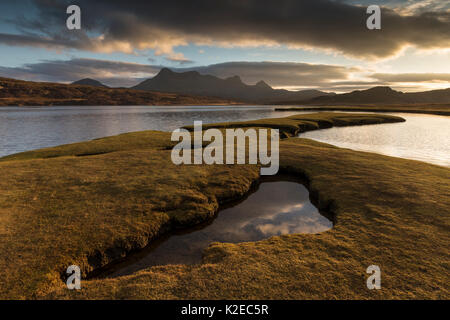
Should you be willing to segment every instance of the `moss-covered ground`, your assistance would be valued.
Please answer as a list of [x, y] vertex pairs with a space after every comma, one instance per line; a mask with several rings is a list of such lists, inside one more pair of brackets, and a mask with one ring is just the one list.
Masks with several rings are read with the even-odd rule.
[[[314, 202], [319, 208], [333, 214], [336, 223], [333, 229], [320, 234], [297, 234], [278, 236], [262, 241], [236, 244], [214, 243], [205, 251], [202, 265], [172, 265], [153, 267], [128, 276], [111, 279], [84, 280], [80, 291], [69, 291], [60, 277], [70, 264], [80, 265], [84, 275], [124, 256], [131, 251], [145, 246], [164, 232], [197, 224], [213, 216], [221, 204], [244, 196], [259, 177], [259, 167], [255, 165], [174, 165], [170, 160], [171, 146], [170, 133], [146, 131], [23, 153], [0, 159], [0, 202], [0, 298], [91, 299], [239, 299], [243, 298], [296, 299], [314, 299], [449, 298], [450, 169], [420, 162], [339, 148], [307, 139], [287, 138], [280, 142], [280, 171], [286, 174], [305, 177]], [[302, 130], [339, 125], [350, 125], [401, 121], [401, 118], [379, 115], [319, 113], [241, 123], [211, 125], [217, 127], [268, 127], [281, 129], [283, 136], [288, 137]], [[368, 290], [366, 286], [366, 268], [373, 264], [380, 266], [382, 273], [382, 290]]]

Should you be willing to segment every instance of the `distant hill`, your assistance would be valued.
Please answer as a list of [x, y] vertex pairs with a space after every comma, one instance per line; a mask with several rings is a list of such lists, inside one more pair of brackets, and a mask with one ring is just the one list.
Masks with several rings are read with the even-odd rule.
[[362, 104], [408, 104], [431, 103], [450, 103], [450, 88], [440, 90], [436, 90], [421, 92], [405, 93], [391, 89], [390, 87], [375, 87], [365, 90], [357, 90], [349, 93], [339, 94], [332, 96], [323, 96], [314, 98], [308, 101], [308, 104], [318, 104], [322, 105], [331, 104], [351, 104], [355, 105]]
[[87, 85], [91, 86], [100, 87], [108, 88], [109, 87], [96, 80], [89, 78], [85, 78], [80, 80], [79, 80], [72, 83], [74, 85]]
[[223, 79], [210, 75], [203, 75], [196, 71], [178, 73], [164, 67], [155, 77], [148, 79], [137, 85], [132, 89], [151, 91], [169, 92], [187, 94], [216, 97], [245, 102], [264, 103], [268, 103], [281, 100], [285, 101], [308, 100], [319, 96], [334, 95], [334, 93], [327, 93], [316, 90], [291, 91], [280, 89], [272, 89], [265, 81], [260, 81], [254, 85], [248, 85], [242, 82], [239, 76], [234, 76], [229, 78]]
[[233, 104], [232, 101], [221, 99], [171, 93], [152, 92], [128, 89], [116, 89], [89, 85], [69, 84], [24, 81], [6, 78], [0, 78], [0, 106], [40, 106], [63, 105], [87, 105], [91, 106], [100, 105], [224, 105]]

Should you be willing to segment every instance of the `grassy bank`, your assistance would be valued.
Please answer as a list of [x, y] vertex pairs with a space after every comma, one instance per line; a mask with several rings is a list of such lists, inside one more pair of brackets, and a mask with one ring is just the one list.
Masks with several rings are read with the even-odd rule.
[[343, 111], [366, 112], [396, 112], [407, 113], [430, 114], [448, 116], [450, 116], [450, 105], [446, 104], [444, 105], [440, 104], [434, 105], [425, 105], [427, 106], [419, 105], [412, 105], [381, 106], [370, 105], [360, 106], [328, 106], [306, 107], [277, 108], [275, 108], [275, 111]]
[[[334, 127], [351, 126], [374, 124], [389, 123], [404, 122], [405, 120], [401, 117], [385, 115], [363, 114], [329, 113], [302, 114], [279, 118], [274, 118], [236, 122], [229, 122], [209, 124], [203, 124], [203, 129], [216, 128], [220, 129], [233, 128], [246, 128], [250, 127], [267, 128], [279, 129], [281, 136], [285, 138], [295, 136], [303, 132]], [[187, 126], [186, 129], [193, 130], [193, 126]]]
[[[450, 169], [419, 162], [342, 149], [305, 139], [290, 138], [281, 142], [281, 170], [287, 173], [306, 177], [317, 205], [335, 215], [337, 223], [333, 230], [317, 235], [291, 235], [271, 238], [263, 241], [238, 244], [214, 244], [206, 250], [203, 264], [154, 267], [130, 276], [115, 279], [82, 281], [82, 291], [69, 293], [61, 280], [61, 274], [69, 264], [78, 264], [85, 274], [124, 255], [131, 250], [142, 247], [165, 231], [198, 223], [211, 217], [221, 203], [242, 197], [258, 178], [259, 170], [256, 166], [235, 165], [231, 166], [174, 166], [170, 160], [170, 133], [147, 131], [24, 153], [1, 159], [0, 166], [3, 178], [0, 182], [0, 262], [0, 298], [278, 298], [449, 298], [448, 273]], [[357, 124], [399, 121], [397, 117], [324, 113], [232, 124], [235, 126], [267, 126], [281, 128], [286, 137], [304, 128]], [[369, 264], [378, 264], [382, 271], [382, 291], [368, 291], [365, 285], [365, 270]], [[222, 128], [230, 124], [217, 124]]]

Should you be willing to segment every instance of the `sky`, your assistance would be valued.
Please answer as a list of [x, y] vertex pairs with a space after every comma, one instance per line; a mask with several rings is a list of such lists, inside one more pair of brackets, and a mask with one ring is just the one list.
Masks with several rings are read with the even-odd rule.
[[[164, 66], [176, 71], [194, 70], [224, 78], [236, 75], [250, 85], [262, 80], [275, 88], [285, 88], [290, 90], [317, 89], [326, 91], [343, 92], [383, 85], [407, 92], [446, 88], [450, 87], [450, 0], [395, 0], [389, 1], [367, 0], [196, 0], [184, 1], [166, 0], [162, 1], [112, 0], [22, 0], [12, 1], [0, 0], [0, 76], [25, 80], [69, 83], [87, 77], [98, 80], [108, 85], [129, 87], [155, 75]], [[67, 15], [66, 10], [73, 3], [81, 8], [81, 30], [69, 30], [66, 25]], [[379, 5], [381, 9], [381, 30], [369, 30], [365, 24], [370, 15], [366, 12], [368, 5]]]

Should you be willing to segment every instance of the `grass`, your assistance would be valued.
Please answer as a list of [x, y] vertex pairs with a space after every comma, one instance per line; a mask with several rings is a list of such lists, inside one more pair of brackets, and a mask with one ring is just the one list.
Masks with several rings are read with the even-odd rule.
[[[303, 114], [280, 118], [273, 118], [247, 121], [237, 122], [230, 122], [207, 124], [203, 124], [202, 128], [205, 130], [211, 128], [225, 129], [228, 128], [245, 128], [249, 127], [268, 128], [279, 129], [280, 135], [286, 138], [294, 136], [304, 132], [327, 128], [345, 126], [352, 126], [372, 124], [403, 122], [405, 121], [403, 118], [395, 116], [370, 114], [357, 114], [335, 113], [323, 112], [325, 113]], [[193, 131], [193, 126], [187, 126], [186, 129]]]
[[[287, 235], [256, 242], [236, 244], [214, 243], [206, 251], [201, 265], [175, 265], [154, 267], [129, 276], [112, 279], [82, 281], [82, 290], [75, 292], [65, 289], [61, 275], [70, 264], [78, 264], [85, 274], [125, 255], [131, 250], [142, 247], [162, 233], [174, 228], [194, 225], [211, 217], [222, 203], [244, 196], [259, 177], [259, 167], [246, 165], [218, 166], [196, 165], [175, 167], [170, 160], [170, 134], [152, 131], [128, 134], [10, 156], [0, 162], [0, 254], [1, 298], [176, 299], [204, 299], [275, 298], [279, 299], [364, 298], [449, 298], [449, 245], [450, 169], [420, 162], [343, 149], [305, 139], [292, 138], [283, 140], [280, 145], [281, 168], [284, 173], [306, 177], [315, 203], [333, 214], [337, 223], [332, 230], [316, 235]], [[361, 124], [368, 122], [401, 121], [399, 117], [322, 113], [233, 124], [232, 126], [273, 126], [281, 129], [285, 136], [291, 136], [305, 124], [310, 128], [332, 125]], [[367, 291], [365, 269], [372, 264], [378, 264], [382, 271], [382, 291]], [[227, 124], [215, 124], [223, 129]]]

